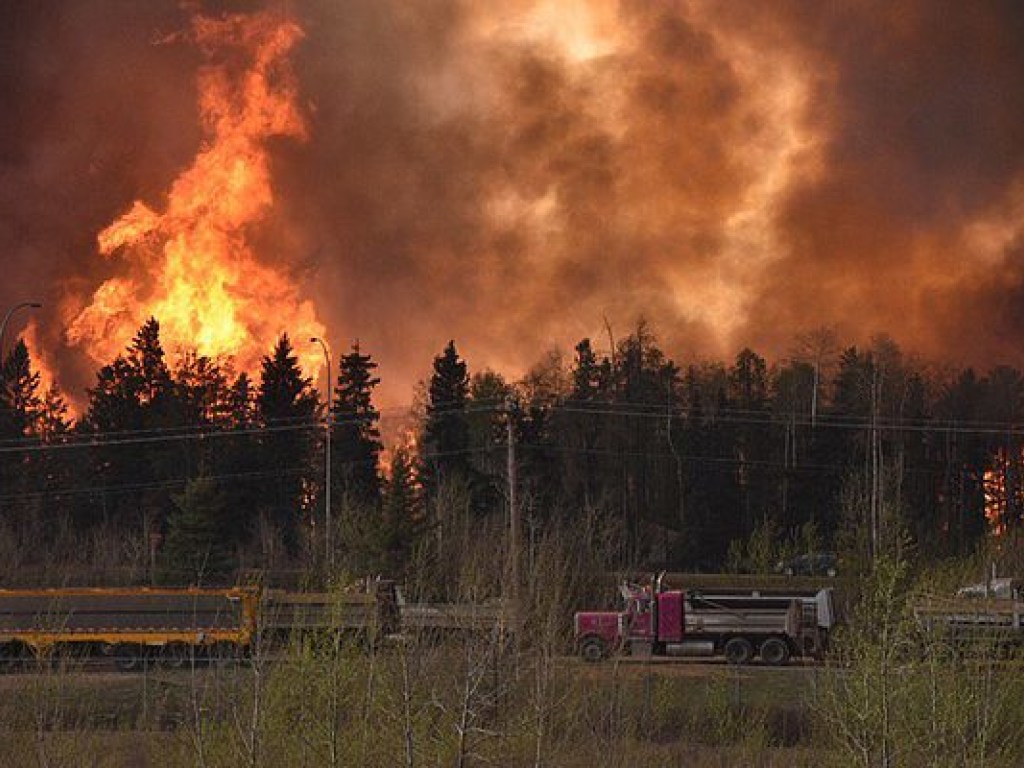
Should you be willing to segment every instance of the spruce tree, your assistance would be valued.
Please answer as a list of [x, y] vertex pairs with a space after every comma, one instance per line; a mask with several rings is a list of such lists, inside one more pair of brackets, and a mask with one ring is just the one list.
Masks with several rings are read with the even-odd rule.
[[146, 536], [162, 529], [171, 506], [165, 489], [169, 483], [184, 481], [180, 458], [173, 441], [151, 443], [142, 451], [133, 443], [103, 444], [107, 438], [124, 438], [128, 432], [133, 439], [153, 437], [174, 426], [175, 394], [171, 375], [160, 340], [158, 321], [152, 317], [139, 329], [125, 353], [98, 371], [96, 387], [88, 390], [89, 406], [83, 422], [84, 430], [98, 435], [99, 443], [93, 457], [94, 472], [102, 489], [94, 500], [95, 511], [109, 521], [128, 525]]
[[265, 429], [260, 446], [260, 465], [262, 500], [265, 511], [280, 533], [286, 549], [293, 555], [298, 551], [300, 522], [305, 512], [305, 487], [311, 479], [313, 449], [316, 424], [317, 398], [310, 379], [303, 375], [288, 337], [285, 333], [279, 339], [271, 355], [263, 358], [260, 383], [256, 401], [257, 417]]
[[217, 580], [233, 567], [230, 549], [225, 500], [213, 478], [201, 476], [188, 481], [183, 492], [172, 497], [174, 508], [169, 519], [167, 537], [161, 553], [163, 565], [161, 578], [165, 583], [186, 584], [199, 584]]
[[381, 487], [378, 465], [382, 447], [378, 425], [380, 416], [372, 401], [373, 390], [381, 380], [373, 375], [377, 365], [370, 356], [361, 352], [357, 341], [350, 353], [341, 357], [333, 407], [332, 446], [333, 478], [349, 503], [362, 507], [375, 507], [379, 504]]
[[423, 438], [422, 467], [421, 472], [426, 492], [430, 498], [435, 495], [443, 482], [458, 482], [469, 483], [471, 479], [471, 468], [469, 452], [469, 427], [466, 410], [469, 387], [469, 379], [466, 363], [460, 359], [453, 341], [449, 341], [443, 352], [434, 359], [432, 376], [429, 387]]
[[397, 579], [407, 567], [423, 523], [420, 501], [414, 470], [414, 464], [405, 448], [397, 447], [392, 457], [390, 477], [386, 483], [382, 508], [382, 518], [379, 531], [382, 571]]
[[24, 519], [29, 513], [29, 506], [25, 499], [27, 493], [36, 491], [33, 473], [38, 463], [38, 452], [14, 450], [21, 446], [33, 435], [41, 406], [38, 390], [39, 386], [39, 374], [32, 371], [30, 356], [26, 345], [20, 339], [3, 362], [0, 372], [0, 448], [4, 449], [0, 454], [0, 509], [6, 518]]
[[225, 498], [227, 513], [229, 538], [242, 543], [252, 535], [256, 527], [257, 515], [262, 499], [262, 490], [268, 480], [260, 474], [264, 466], [259, 435], [253, 432], [256, 422], [254, 387], [245, 372], [239, 374], [225, 392], [224, 412], [219, 422], [228, 435], [218, 436], [210, 467], [220, 479], [219, 486]]

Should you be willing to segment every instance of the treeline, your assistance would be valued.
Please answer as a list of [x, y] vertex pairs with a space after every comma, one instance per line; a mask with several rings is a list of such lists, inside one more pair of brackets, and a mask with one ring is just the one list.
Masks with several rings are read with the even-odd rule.
[[[1004, 365], [983, 373], [926, 366], [883, 337], [865, 348], [843, 347], [825, 330], [799, 338], [793, 356], [773, 365], [747, 348], [732, 361], [679, 364], [668, 358], [645, 323], [603, 353], [585, 338], [569, 360], [552, 354], [516, 383], [488, 370], [471, 374], [453, 342], [437, 355], [415, 410], [414, 440], [399, 439], [385, 451], [373, 395], [378, 379], [374, 359], [357, 345], [341, 356], [329, 399], [301, 370], [290, 338], [282, 335], [254, 375], [191, 352], [171, 362], [161, 346], [158, 321], [149, 320], [122, 354], [98, 371], [81, 417], [73, 421], [58, 389], [43, 390], [23, 342], [7, 353], [0, 374], [0, 566], [11, 573], [74, 563], [125, 570], [125, 579], [157, 578], [178, 583], [231, 578], [241, 568], [307, 571], [332, 564], [350, 574], [374, 572], [401, 577], [416, 564], [417, 572], [455, 580], [460, 552], [477, 531], [494, 531], [497, 547], [505, 547], [510, 493], [515, 493], [526, 567], [532, 542], [554, 526], [610, 541], [607, 566], [714, 570], [770, 567], [784, 554], [838, 549], [855, 561], [910, 543], [934, 558], [971, 551], [990, 524], [1006, 529], [1020, 524], [1024, 507], [1019, 420], [1024, 409], [1024, 374]], [[325, 431], [331, 425], [331, 515], [325, 515]]]

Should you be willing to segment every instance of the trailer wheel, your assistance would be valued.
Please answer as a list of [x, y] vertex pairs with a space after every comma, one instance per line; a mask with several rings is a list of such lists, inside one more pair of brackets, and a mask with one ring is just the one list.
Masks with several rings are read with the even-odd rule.
[[605, 643], [601, 638], [592, 636], [584, 639], [580, 645], [580, 653], [583, 660], [589, 663], [595, 663], [600, 661], [606, 656], [606, 647]]
[[733, 637], [725, 643], [723, 652], [727, 662], [731, 664], [738, 665], [746, 664], [750, 662], [754, 654], [754, 650], [753, 646], [749, 640], [743, 637]]
[[193, 657], [194, 653], [192, 647], [184, 643], [175, 642], [165, 645], [161, 650], [159, 657], [159, 662], [160, 666], [166, 669], [180, 669], [185, 667]]
[[764, 641], [760, 649], [760, 654], [763, 661], [770, 665], [782, 665], [788, 662], [791, 652], [788, 644], [781, 638], [772, 637]]
[[137, 645], [127, 644], [121, 644], [114, 647], [113, 652], [115, 666], [122, 672], [133, 672], [141, 669], [146, 660], [143, 657], [143, 649]]

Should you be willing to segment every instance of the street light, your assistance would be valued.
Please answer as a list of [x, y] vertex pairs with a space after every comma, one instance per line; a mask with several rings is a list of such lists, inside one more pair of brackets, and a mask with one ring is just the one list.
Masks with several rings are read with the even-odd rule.
[[331, 446], [333, 419], [333, 399], [331, 389], [332, 385], [330, 352], [323, 339], [316, 337], [312, 337], [309, 342], [319, 344], [323, 351], [326, 363], [327, 391], [327, 413], [325, 443], [325, 543], [329, 570], [333, 573], [334, 557], [332, 545], [331, 481]]
[[22, 302], [8, 309], [0, 326], [0, 367], [5, 362], [4, 351], [4, 340], [7, 324], [11, 316], [20, 309], [27, 308], [37, 309], [42, 307], [42, 304], [38, 302]]

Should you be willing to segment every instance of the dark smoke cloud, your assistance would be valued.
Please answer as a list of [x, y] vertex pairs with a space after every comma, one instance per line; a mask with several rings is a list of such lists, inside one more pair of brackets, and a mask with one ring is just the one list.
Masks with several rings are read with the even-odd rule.
[[[685, 361], [696, 355], [730, 355], [745, 343], [771, 355], [785, 354], [794, 334], [822, 324], [838, 324], [849, 342], [886, 330], [906, 346], [954, 362], [1021, 361], [1017, 340], [1024, 319], [1021, 226], [1024, 203], [1024, 11], [1017, 2], [709, 2], [470, 3], [453, 0], [297, 0], [288, 6], [308, 32], [296, 62], [311, 130], [306, 144], [274, 145], [278, 207], [260, 242], [314, 295], [336, 347], [357, 339], [381, 361], [388, 399], [401, 403], [447, 339], [453, 336], [474, 365], [519, 372], [552, 346], [566, 349], [582, 335], [603, 335], [604, 318], [622, 335], [644, 314], [671, 351]], [[7, 2], [0, 37], [0, 200], [1, 306], [39, 296], [49, 305], [40, 322], [70, 387], [86, 385], [93, 363], [60, 343], [58, 304], [82, 300], [118, 266], [96, 256], [94, 235], [138, 197], [157, 202], [199, 146], [194, 77], [201, 55], [185, 43], [154, 44], [186, 26], [189, 9], [169, 0], [68, 0], [44, 4]], [[606, 44], [583, 55], [573, 46], [584, 6]], [[563, 24], [528, 27], [551, 7], [564, 9]]]

